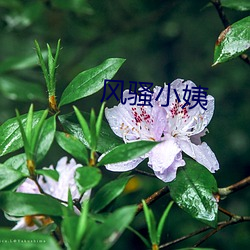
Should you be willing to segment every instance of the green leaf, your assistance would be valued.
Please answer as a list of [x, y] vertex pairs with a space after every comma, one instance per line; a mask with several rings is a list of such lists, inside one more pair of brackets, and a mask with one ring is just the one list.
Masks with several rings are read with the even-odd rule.
[[86, 240], [86, 243], [83, 248], [84, 250], [95, 249], [100, 249], [105, 250], [110, 248], [117, 240], [123, 232], [128, 225], [130, 224], [134, 217], [137, 207], [135, 206], [126, 206], [117, 210], [108, 216], [108, 217], [104, 222], [104, 223], [95, 227], [92, 227], [92, 229], [89, 234]]
[[36, 170], [36, 172], [37, 174], [49, 177], [54, 180], [57, 181], [58, 181], [59, 177], [59, 173], [55, 170], [49, 169], [40, 169]]
[[[0, 156], [2, 156], [6, 154], [14, 151], [22, 147], [23, 143], [21, 135], [19, 128], [19, 125], [16, 117], [8, 120], [0, 126]], [[33, 127], [37, 124], [42, 115], [44, 111], [37, 111], [39, 112], [34, 112], [33, 117]], [[25, 124], [27, 118], [27, 114], [20, 116], [21, 120], [22, 120], [22, 124]]]
[[100, 189], [97, 192], [92, 201], [91, 206], [91, 207], [94, 212], [98, 212], [100, 211], [108, 205], [116, 198], [122, 193], [128, 181], [132, 176], [126, 176], [128, 177], [119, 178], [106, 184]]
[[77, 107], [73, 106], [74, 109], [78, 120], [81, 126], [82, 131], [87, 142], [90, 147], [91, 145], [91, 138], [92, 140], [90, 130], [88, 124], [86, 120], [79, 110], [78, 109]]
[[157, 232], [157, 244], [160, 244], [160, 240], [161, 238], [162, 232], [165, 222], [166, 219], [172, 206], [174, 202], [172, 200], [168, 205], [163, 214], [158, 225]]
[[61, 148], [63, 149], [70, 154], [76, 159], [83, 164], [89, 165], [88, 164], [89, 162], [88, 157], [88, 153], [86, 148], [84, 144], [75, 137], [74, 136], [67, 133], [61, 132], [56, 132], [56, 139]]
[[44, 122], [41, 133], [39, 138], [37, 152], [37, 161], [39, 162], [45, 157], [51, 146], [53, 142], [55, 136], [56, 126], [56, 117], [54, 116], [44, 121]]
[[44, 234], [35, 232], [19, 231], [11, 231], [6, 229], [0, 228], [1, 241], [0, 245], [0, 249], [5, 250], [3, 249], [20, 250], [20, 249], [25, 250], [35, 249], [38, 250], [59, 250], [61, 249], [58, 245], [54, 239], [54, 238], [49, 235]]
[[194, 247], [196, 248], [187, 248], [175, 249], [178, 250], [217, 250], [213, 248], [198, 248]]
[[82, 194], [89, 189], [95, 187], [100, 181], [102, 177], [101, 170], [95, 167], [80, 167], [82, 168], [77, 168], [75, 175], [75, 178], [78, 189], [81, 194]]
[[[123, 140], [114, 134], [107, 122], [103, 121], [102, 120], [102, 124], [101, 128], [98, 142], [96, 151], [102, 153], [106, 152], [119, 145], [124, 144]], [[72, 114], [74, 113], [66, 115], [59, 116], [59, 119], [63, 126], [69, 133], [73, 135], [81, 141], [86, 147], [90, 147], [83, 133], [81, 128], [78, 123], [76, 118]], [[85, 117], [89, 118], [89, 114], [85, 113], [84, 114]]]
[[102, 105], [99, 112], [96, 123], [96, 135], [97, 141], [98, 141], [101, 129], [103, 117], [104, 111], [105, 103], [102, 103]]
[[225, 7], [233, 9], [240, 11], [246, 11], [250, 10], [250, 1], [248, 0], [236, 0], [238, 1], [232, 0], [221, 0], [221, 3], [223, 7]]
[[20, 101], [26, 101], [24, 102], [31, 101], [38, 101], [42, 102], [46, 100], [43, 89], [40, 85], [17, 79], [13, 77], [2, 76], [1, 78], [0, 76], [0, 93], [7, 98], [11, 100]]
[[176, 179], [168, 184], [170, 190], [170, 194], [173, 199], [178, 205], [181, 208], [188, 213], [193, 217], [199, 220], [212, 227], [216, 227], [217, 223], [218, 205], [213, 195], [218, 192], [217, 184], [215, 179], [213, 175], [203, 166], [193, 160], [189, 159], [185, 159], [186, 163], [186, 167], [179, 168]]
[[10, 168], [17, 170], [27, 176], [29, 175], [29, 172], [27, 168], [26, 161], [27, 159], [25, 153], [17, 155], [10, 157], [10, 158], [4, 162], [4, 165], [9, 167]]
[[150, 151], [158, 142], [150, 141], [135, 141], [137, 142], [133, 142], [125, 144], [120, 145], [116, 147], [110, 151], [102, 158], [98, 164], [98, 166], [109, 164], [126, 161], [134, 159], [143, 155]]
[[225, 62], [231, 59], [236, 57], [241, 54], [245, 51], [250, 47], [250, 16], [246, 17], [228, 27], [220, 34], [216, 43], [214, 53], [214, 62], [213, 66], [219, 63]]
[[26, 176], [19, 171], [16, 170], [11, 168], [8, 166], [0, 164], [0, 190], [1, 190], [10, 185], [14, 183], [19, 180], [21, 180], [20, 181], [26, 177]]
[[98, 66], [82, 72], [75, 77], [69, 84], [63, 92], [59, 106], [62, 106], [93, 94], [99, 91], [104, 85], [104, 79], [111, 79], [116, 73], [123, 63], [124, 63], [125, 59], [117, 58], [111, 58], [106, 60]]
[[143, 208], [146, 221], [148, 229], [148, 231], [150, 238], [151, 244], [157, 244], [157, 238], [156, 227], [156, 223], [154, 215], [151, 209], [149, 209], [145, 201], [143, 200], [142, 199]]
[[72, 250], [77, 250], [77, 244], [76, 239], [77, 227], [79, 220], [78, 216], [72, 216], [68, 217], [65, 217], [62, 223], [62, 233], [65, 245], [66, 245], [67, 249]]
[[67, 208], [64, 206], [59, 202], [51, 197], [43, 195], [12, 192], [1, 192], [0, 195], [0, 208], [7, 213], [12, 216], [38, 215], [41, 214], [53, 216], [62, 216], [63, 214], [63, 210]]

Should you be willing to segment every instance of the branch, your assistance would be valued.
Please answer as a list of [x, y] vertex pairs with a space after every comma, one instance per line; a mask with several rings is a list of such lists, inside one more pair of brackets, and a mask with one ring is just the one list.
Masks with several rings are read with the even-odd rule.
[[219, 195], [223, 198], [224, 198], [230, 194], [234, 192], [238, 191], [250, 185], [250, 176], [247, 177], [236, 183], [224, 188], [219, 188], [218, 191]]
[[144, 171], [138, 169], [134, 169], [134, 172], [136, 172], [142, 175], [143, 175], [156, 178], [155, 174]]
[[[145, 200], [146, 204], [149, 205], [151, 204], [166, 194], [169, 193], [169, 189], [166, 185], [166, 187], [164, 187], [157, 191], [147, 198]], [[137, 210], [136, 214], [140, 213], [143, 209], [143, 205], [141, 202], [139, 205], [138, 203]]]
[[243, 222], [245, 222], [250, 221], [250, 217], [248, 216], [239, 216], [235, 215], [230, 221], [227, 221], [221, 222], [219, 226], [215, 229], [210, 232], [206, 235], [193, 246], [193, 247], [197, 247], [198, 246], [208, 239], [210, 237], [219, 231], [226, 227], [230, 225], [237, 224]]
[[[230, 225], [234, 224], [238, 224], [238, 223], [250, 221], [250, 217], [245, 216], [245, 217], [234, 215], [232, 219], [229, 221], [225, 221], [218, 223], [218, 227], [210, 232], [199, 241], [193, 246], [195, 247], [199, 245], [211, 236], [222, 229]], [[163, 244], [159, 246], [159, 249], [162, 248], [168, 247], [172, 245], [176, 244], [187, 239], [199, 234], [212, 229], [212, 227], [208, 226], [207, 226], [189, 234], [174, 240], [167, 243]]]
[[[225, 13], [221, 4], [220, 0], [211, 0], [211, 2], [215, 7], [221, 20], [225, 29], [226, 28], [231, 25], [230, 24], [230, 23], [226, 15], [225, 14]], [[241, 54], [239, 57], [245, 62], [249, 65], [250, 65], [250, 60], [247, 54]]]

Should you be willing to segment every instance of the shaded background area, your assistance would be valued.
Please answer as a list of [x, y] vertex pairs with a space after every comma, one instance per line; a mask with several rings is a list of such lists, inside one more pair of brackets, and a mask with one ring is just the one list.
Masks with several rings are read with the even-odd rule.
[[[223, 27], [216, 12], [213, 7], [204, 8], [209, 1], [187, 1], [175, 0], [171, 1], [135, 0], [118, 1], [78, 0], [39, 0], [28, 1], [14, 0], [5, 1], [0, 0], [0, 27], [1, 31], [0, 42], [0, 123], [15, 115], [15, 108], [19, 109], [21, 113], [26, 113], [31, 101], [35, 103], [35, 110], [45, 108], [46, 91], [42, 73], [39, 67], [26, 67], [30, 62], [36, 62], [34, 46], [34, 39], [38, 40], [41, 47], [46, 49], [46, 42], [55, 48], [58, 38], [62, 40], [62, 48], [59, 58], [59, 67], [57, 73], [57, 95], [59, 99], [65, 87], [78, 73], [99, 64], [107, 58], [116, 57], [126, 58], [126, 62], [116, 75], [114, 79], [124, 80], [129, 87], [129, 81], [138, 81], [153, 82], [155, 86], [170, 82], [177, 78], [190, 79], [198, 85], [209, 88], [208, 93], [215, 97], [216, 103], [214, 116], [208, 128], [210, 132], [204, 139], [214, 151], [219, 161], [221, 169], [215, 174], [219, 187], [223, 187], [233, 183], [245, 177], [250, 174], [249, 145], [250, 134], [249, 130], [250, 118], [249, 107], [250, 103], [249, 66], [237, 58], [227, 63], [212, 68], [214, 44]], [[250, 224], [247, 223], [229, 227], [213, 237], [203, 245], [219, 249], [246, 249], [249, 244]], [[171, 212], [166, 227], [162, 242], [167, 242], [202, 227], [201, 223], [195, 221], [175, 206]], [[118, 202], [120, 204], [137, 203], [164, 185], [160, 180], [155, 180], [148, 177], [139, 177], [137, 188], [134, 192], [126, 193]], [[245, 190], [232, 195], [226, 200], [221, 202], [221, 206], [236, 214], [243, 215], [248, 215], [250, 210], [249, 199], [249, 192]], [[137, 237], [126, 232], [113, 249], [144, 249]], [[75, 104], [82, 110], [89, 111], [92, 106], [98, 111], [102, 94], [102, 90], [95, 95], [79, 101]], [[56, 163], [61, 156], [66, 154], [54, 144], [48, 155], [41, 165], [41, 167]], [[248, 15], [250, 12], [238, 12], [226, 9], [226, 13], [232, 23]], [[163, 198], [153, 205], [153, 209], [158, 217], [169, 202], [169, 198]], [[25, 96], [15, 94], [17, 88], [29, 88], [24, 84], [33, 84], [27, 86], [31, 89], [35, 86], [39, 86], [43, 91], [34, 90], [35, 94], [29, 93]], [[143, 216], [139, 215], [135, 220], [135, 227], [146, 234]], [[26, 63], [20, 62], [16, 68], [10, 68], [11, 60], [16, 60], [21, 57]], [[105, 178], [115, 178], [117, 174], [104, 171]], [[62, 108], [62, 113], [71, 112], [73, 108], [69, 105]], [[107, 106], [111, 107], [117, 103], [114, 98], [108, 101]], [[13, 86], [13, 91], [9, 86]], [[220, 219], [225, 219], [222, 215]]]

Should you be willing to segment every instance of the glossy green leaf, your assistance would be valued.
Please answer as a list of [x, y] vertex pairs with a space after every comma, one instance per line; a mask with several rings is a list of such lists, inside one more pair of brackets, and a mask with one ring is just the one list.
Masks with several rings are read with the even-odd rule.
[[216, 181], [212, 174], [203, 166], [193, 160], [189, 159], [185, 159], [186, 163], [186, 167], [179, 168], [176, 179], [168, 184], [170, 191], [170, 195], [178, 205], [182, 209], [198, 220], [199, 220], [212, 227], [216, 227], [217, 223], [218, 205], [213, 195], [213, 194], [217, 193], [218, 190]]
[[46, 100], [45, 93], [42, 87], [38, 84], [28, 82], [12, 77], [3, 76], [1, 77], [0, 78], [0, 93], [7, 98], [11, 100], [28, 102], [29, 101], [39, 101], [41, 102]]
[[108, 205], [116, 198], [122, 193], [128, 181], [132, 176], [125, 176], [127, 177], [122, 177], [108, 183], [98, 190], [92, 201], [91, 206], [91, 207], [94, 212], [98, 212], [104, 208]]
[[74, 110], [75, 110], [76, 116], [78, 120], [82, 130], [83, 134], [86, 139], [87, 142], [90, 147], [91, 145], [91, 140], [92, 140], [90, 131], [89, 126], [86, 120], [79, 110], [78, 109], [77, 107], [73, 106]]
[[214, 57], [214, 62], [213, 66], [219, 63], [225, 62], [241, 54], [245, 51], [250, 47], [250, 16], [244, 18], [228, 27], [223, 31], [222, 32], [219, 36], [215, 46]]
[[0, 228], [0, 233], [1, 237], [0, 241], [0, 249], [3, 250], [9, 249], [12, 250], [29, 250], [33, 249], [40, 250], [59, 250], [61, 249], [56, 242], [53, 237], [47, 234], [39, 233], [35, 232], [19, 231], [12, 231], [2, 228]]
[[93, 94], [100, 90], [104, 85], [104, 80], [113, 78], [113, 77], [121, 66], [124, 63], [125, 59], [117, 58], [111, 58], [106, 60], [98, 66], [82, 72], [75, 77], [69, 84], [62, 94], [61, 100], [59, 106], [61, 106], [75, 101]]
[[[103, 153], [108, 151], [115, 147], [124, 143], [123, 140], [114, 134], [107, 122], [103, 121], [102, 124], [100, 132], [99, 139], [97, 145], [97, 152]], [[89, 145], [84, 135], [80, 126], [79, 125], [77, 120], [74, 115], [70, 114], [68, 115], [63, 115], [58, 117], [60, 121], [68, 132], [73, 135], [77, 138], [85, 145], [89, 148]], [[84, 116], [88, 119], [89, 119], [89, 114], [85, 113], [84, 112]]]
[[82, 168], [77, 168], [75, 175], [75, 178], [78, 189], [81, 194], [82, 194], [89, 189], [95, 187], [100, 181], [102, 177], [101, 170], [95, 167], [80, 167]]
[[225, 7], [233, 9], [240, 11], [246, 11], [250, 10], [250, 1], [248, 0], [221, 0], [221, 3], [223, 7]]
[[194, 248], [190, 247], [192, 248], [187, 248], [175, 249], [178, 250], [215, 250], [217, 249], [211, 248], [195, 248], [197, 247]]
[[174, 202], [172, 201], [171, 201], [166, 208], [163, 214], [162, 215], [157, 228], [157, 243], [160, 244], [160, 243], [162, 232], [166, 219], [167, 218], [171, 208]]
[[104, 250], [108, 249], [115, 243], [126, 228], [131, 222], [134, 218], [137, 207], [135, 206], [128, 206], [118, 209], [107, 217], [103, 224], [93, 227], [88, 236], [86, 240], [86, 243], [83, 248], [84, 250], [95, 249], [100, 249]]
[[52, 179], [56, 181], [58, 181], [59, 177], [59, 173], [55, 170], [49, 169], [40, 169], [36, 170], [36, 173], [40, 175], [47, 176], [45, 177], [50, 177]]
[[39, 138], [37, 153], [37, 160], [38, 162], [42, 160], [46, 155], [50, 148], [53, 142], [55, 136], [56, 126], [56, 117], [54, 116], [46, 120], [45, 121], [42, 128], [41, 134]]
[[[8, 120], [0, 126], [0, 156], [2, 156], [6, 154], [14, 151], [22, 147], [23, 143], [21, 135], [19, 128], [19, 125], [16, 117]], [[42, 115], [44, 111], [37, 111], [39, 112], [34, 112], [33, 123], [33, 127], [37, 124]], [[26, 122], [27, 114], [19, 116], [21, 119], [23, 124], [27, 123]]]
[[21, 173], [21, 172], [9, 167], [9, 166], [4, 165], [0, 164], [0, 190], [1, 190], [6, 187], [14, 183], [19, 180], [21, 180], [25, 178], [25, 175]]
[[70, 154], [76, 159], [83, 164], [89, 165], [88, 164], [89, 160], [88, 159], [88, 153], [85, 145], [79, 140], [74, 136], [67, 133], [61, 132], [56, 132], [56, 139], [61, 148], [63, 149]]
[[143, 155], [150, 151], [154, 146], [158, 144], [158, 142], [150, 141], [138, 141], [134, 142], [120, 145], [116, 147], [110, 151], [102, 158], [98, 164], [99, 166], [109, 164], [126, 161], [134, 159]]
[[0, 208], [5, 212], [12, 216], [16, 216], [35, 215], [41, 214], [55, 216], [62, 216], [63, 214], [63, 210], [67, 208], [64, 206], [59, 202], [51, 197], [43, 195], [12, 192], [1, 192], [0, 195]]
[[143, 200], [142, 199], [143, 209], [144, 213], [148, 229], [148, 231], [150, 239], [152, 245], [155, 244], [157, 244], [157, 238], [156, 223], [154, 215], [151, 209], [149, 209], [145, 201]]
[[26, 157], [25, 153], [21, 153], [23, 154], [16, 155], [12, 157], [11, 157], [4, 162], [4, 165], [8, 166], [10, 168], [17, 170], [25, 175], [29, 176], [29, 172], [26, 165]]
[[71, 250], [75, 250], [79, 248], [77, 248], [76, 236], [77, 230], [77, 226], [79, 221], [79, 217], [77, 216], [71, 216], [69, 217], [65, 217], [62, 223], [62, 233], [65, 245], [66, 245], [67, 249]]

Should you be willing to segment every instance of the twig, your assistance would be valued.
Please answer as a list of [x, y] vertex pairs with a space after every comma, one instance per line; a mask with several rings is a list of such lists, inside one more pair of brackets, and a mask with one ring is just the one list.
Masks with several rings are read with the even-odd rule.
[[250, 221], [250, 217], [248, 216], [239, 216], [235, 215], [230, 221], [225, 221], [221, 223], [220, 224], [217, 228], [213, 230], [206, 235], [193, 246], [194, 247], [196, 247], [200, 245], [210, 237], [219, 231], [226, 227], [230, 225], [237, 224], [243, 222], [245, 222]]
[[[226, 28], [231, 25], [230, 24], [230, 23], [226, 15], [225, 14], [225, 13], [221, 4], [221, 1], [219, 0], [211, 0], [211, 2], [215, 7], [221, 20], [225, 29]], [[250, 60], [247, 54], [241, 54], [239, 57], [245, 62], [249, 65], [250, 65]]]
[[250, 185], [250, 176], [247, 177], [236, 183], [224, 188], [219, 188], [218, 191], [219, 195], [223, 198], [224, 198], [230, 194], [234, 192], [238, 191]]
[[[230, 225], [239, 223], [244, 222], [250, 221], [250, 217], [245, 216], [245, 217], [238, 216], [234, 215], [234, 217], [229, 221], [223, 221], [219, 223], [218, 222], [218, 227], [212, 231], [204, 237], [199, 242], [195, 244], [195, 247], [202, 243], [203, 242], [208, 238], [217, 232], [226, 227]], [[160, 245], [159, 248], [164, 248], [178, 243], [194, 236], [212, 229], [212, 227], [208, 226], [207, 226], [189, 234], [179, 238], [167, 243]]]
[[219, 212], [220, 211], [231, 218], [233, 218], [235, 215], [225, 209], [221, 207], [218, 207]]
[[[169, 189], [166, 185], [166, 187], [164, 187], [157, 191], [147, 198], [145, 200], [146, 204], [149, 205], [151, 204], [161, 197], [168, 193], [169, 193]], [[139, 205], [138, 203], [137, 210], [136, 214], [140, 213], [143, 209], [143, 205], [141, 202]]]
[[142, 175], [143, 175], [156, 178], [155, 174], [143, 171], [138, 169], [134, 169], [134, 172], [136, 172]]

